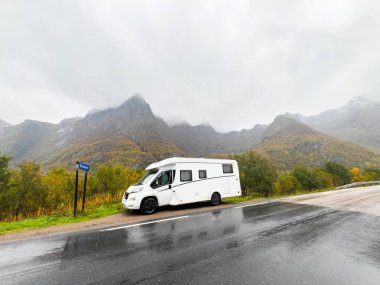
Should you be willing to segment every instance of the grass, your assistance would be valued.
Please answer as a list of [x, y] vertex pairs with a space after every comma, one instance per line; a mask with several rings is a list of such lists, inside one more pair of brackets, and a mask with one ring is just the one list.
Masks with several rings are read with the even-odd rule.
[[[0, 222], [0, 235], [41, 228], [57, 225], [80, 222], [116, 214], [125, 210], [120, 202], [104, 205], [99, 207], [88, 209], [84, 212], [78, 211], [77, 217], [73, 217], [72, 213], [48, 216], [43, 216], [36, 218], [30, 218], [19, 221], [11, 222]], [[303, 191], [288, 195], [274, 195], [267, 197], [263, 197], [258, 195], [234, 197], [223, 199], [223, 203], [239, 203], [254, 200], [261, 201], [259, 200], [275, 199], [305, 194], [329, 191], [330, 189], [322, 189], [324, 190], [307, 191]]]
[[121, 212], [125, 210], [119, 201], [118, 203], [103, 205], [102, 206], [85, 210], [85, 212], [78, 211], [77, 217], [73, 217], [73, 213], [67, 214], [60, 214], [49, 216], [43, 216], [36, 218], [30, 218], [18, 221], [12, 222], [0, 222], [0, 235], [34, 229], [52, 226], [57, 225], [80, 222], [107, 216]]
[[233, 203], [231, 204], [239, 203], [252, 200], [260, 200], [271, 199], [268, 197], [264, 197], [256, 195], [252, 195], [254, 196], [242, 196], [227, 198], [222, 199], [223, 203], [229, 203], [227, 204]]

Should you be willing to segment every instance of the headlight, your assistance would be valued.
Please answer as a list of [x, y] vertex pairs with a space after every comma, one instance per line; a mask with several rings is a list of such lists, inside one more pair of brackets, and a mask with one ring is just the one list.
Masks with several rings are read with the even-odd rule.
[[140, 188], [136, 188], [130, 191], [130, 193], [136, 193], [141, 192], [143, 188], [142, 187]]

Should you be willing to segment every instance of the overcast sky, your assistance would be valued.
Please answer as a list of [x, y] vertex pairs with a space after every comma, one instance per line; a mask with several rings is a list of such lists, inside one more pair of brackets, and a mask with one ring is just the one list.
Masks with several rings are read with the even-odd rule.
[[150, 103], [154, 113], [169, 121], [183, 119], [192, 124], [208, 122], [218, 130], [223, 131], [252, 127], [255, 123], [269, 123], [276, 115], [286, 112], [296, 112], [307, 115], [343, 105], [354, 96], [363, 94], [375, 98], [380, 98], [380, 6], [378, 1], [321, 0], [315, 1], [251, 1], [179, 1], [109, 1], [74, 1], [0, 0], [0, 118], [14, 124], [27, 119], [57, 122], [64, 118], [84, 115], [91, 109], [118, 105], [138, 92]]

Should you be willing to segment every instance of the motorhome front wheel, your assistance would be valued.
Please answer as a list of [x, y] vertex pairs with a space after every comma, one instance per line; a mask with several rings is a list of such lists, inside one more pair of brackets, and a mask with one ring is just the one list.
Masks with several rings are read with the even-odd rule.
[[157, 203], [156, 199], [152, 198], [148, 198], [144, 200], [143, 201], [141, 207], [141, 209], [140, 209], [143, 214], [153, 214], [156, 210], [158, 206]]

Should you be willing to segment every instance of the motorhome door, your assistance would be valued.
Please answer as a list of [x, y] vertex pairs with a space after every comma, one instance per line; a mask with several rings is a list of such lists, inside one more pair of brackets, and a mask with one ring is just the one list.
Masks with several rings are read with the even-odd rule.
[[173, 179], [173, 175], [172, 170], [165, 170], [161, 172], [160, 172], [151, 184], [151, 187], [156, 191], [158, 200], [160, 206], [167, 205], [171, 202], [170, 201], [172, 194], [171, 186]]

